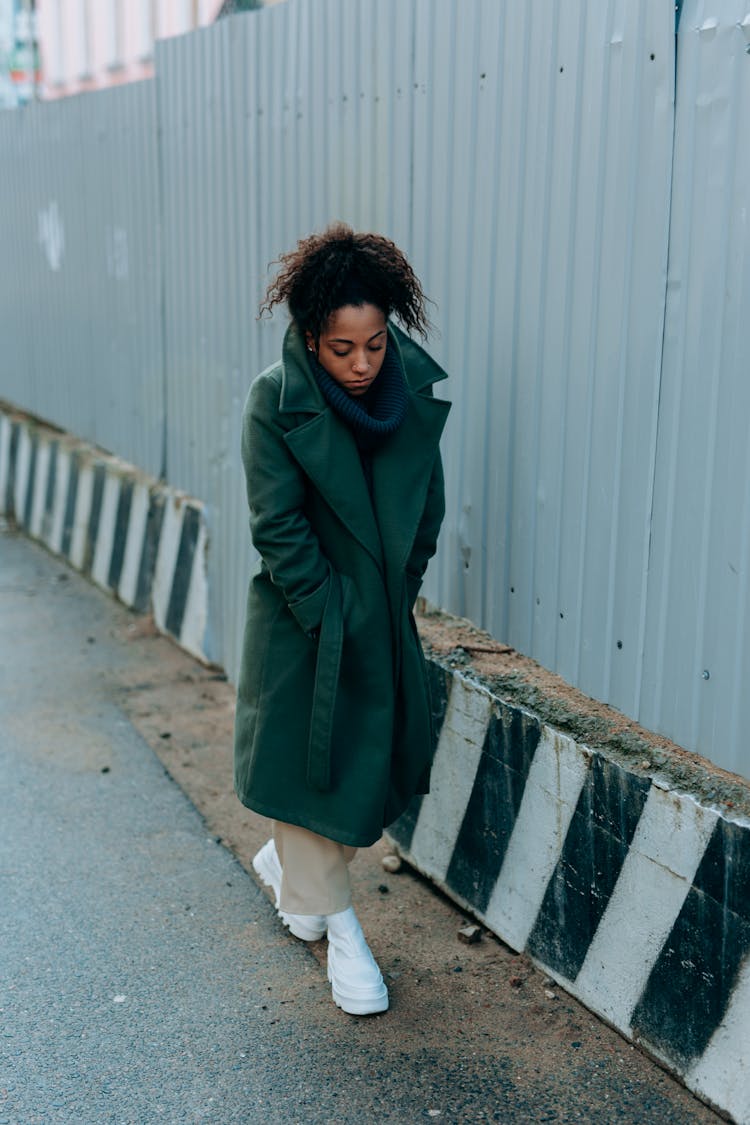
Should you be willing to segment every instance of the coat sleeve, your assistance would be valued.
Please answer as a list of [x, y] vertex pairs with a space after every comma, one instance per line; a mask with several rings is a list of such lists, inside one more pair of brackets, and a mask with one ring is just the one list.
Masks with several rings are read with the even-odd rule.
[[410, 607], [414, 604], [429, 560], [435, 553], [438, 535], [445, 513], [444, 478], [441, 457], [438, 449], [432, 470], [425, 504], [406, 567], [406, 580]]
[[280, 384], [273, 374], [264, 374], [256, 379], [251, 388], [243, 415], [242, 440], [242, 455], [250, 514], [250, 527], [253, 543], [267, 567], [272, 581], [281, 591], [297, 621], [306, 632], [313, 632], [320, 627], [329, 586], [329, 565], [321, 550], [319, 542], [304, 513], [305, 477], [286, 446], [279, 414]]

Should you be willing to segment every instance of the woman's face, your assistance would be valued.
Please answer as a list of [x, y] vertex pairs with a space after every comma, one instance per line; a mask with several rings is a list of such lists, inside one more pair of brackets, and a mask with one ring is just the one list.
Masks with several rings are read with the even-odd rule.
[[[384, 360], [387, 340], [386, 319], [382, 311], [371, 303], [360, 306], [345, 305], [332, 313], [325, 328], [320, 335], [317, 357], [320, 363], [337, 384], [354, 397], [365, 393], [379, 374]], [[314, 349], [313, 337], [307, 333], [307, 344]]]

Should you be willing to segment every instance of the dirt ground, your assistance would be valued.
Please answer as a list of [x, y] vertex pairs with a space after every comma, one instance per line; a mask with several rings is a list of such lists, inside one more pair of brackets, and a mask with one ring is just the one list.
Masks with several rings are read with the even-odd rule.
[[[381, 866], [387, 847], [383, 842], [358, 854], [352, 865], [355, 903], [365, 931], [370, 936], [390, 990], [393, 1016], [405, 1009], [421, 1011], [420, 1021], [377, 1017], [385, 1055], [402, 1050], [414, 1055], [445, 1052], [446, 1040], [454, 1046], [457, 1075], [510, 1072], [515, 1089], [534, 1102], [547, 1096], [551, 1075], [561, 1091], [560, 1105], [540, 1105], [532, 1120], [696, 1123], [720, 1120], [662, 1070], [556, 986], [523, 955], [517, 955], [486, 931], [476, 944], [462, 944], [457, 932], [469, 919], [405, 864], [399, 873], [389, 873]], [[126, 664], [139, 672], [121, 672], [115, 689], [125, 713], [205, 818], [210, 833], [230, 849], [249, 872], [251, 857], [269, 835], [268, 821], [241, 806], [232, 792], [231, 752], [234, 694], [223, 673], [203, 667], [156, 633], [151, 622], [120, 612], [117, 629], [122, 640], [136, 649], [137, 659]], [[479, 634], [462, 626], [446, 639], [434, 620], [423, 623], [427, 644], [445, 655], [480, 645]], [[513, 655], [475, 650], [470, 653], [478, 673], [490, 667], [493, 675], [515, 674], [519, 665]], [[325, 942], [307, 947], [325, 972]], [[497, 1120], [496, 1116], [471, 1116], [460, 1120]], [[279, 927], [279, 940], [292, 939]], [[502, 660], [503, 673], [497, 673], [496, 659]]]

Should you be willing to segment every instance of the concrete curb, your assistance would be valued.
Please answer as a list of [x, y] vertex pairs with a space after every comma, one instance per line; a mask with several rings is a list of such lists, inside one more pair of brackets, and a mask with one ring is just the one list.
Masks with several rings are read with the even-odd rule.
[[158, 629], [171, 636], [191, 654], [206, 662], [208, 532], [204, 506], [198, 501], [151, 478], [125, 462], [0, 404], [0, 513], [136, 612], [152, 612]]
[[548, 726], [522, 707], [508, 704], [462, 674], [431, 660], [428, 664], [438, 737], [430, 795], [416, 800], [388, 833], [405, 858], [511, 947], [526, 952], [572, 995], [664, 1064], [694, 1092], [738, 1122], [750, 1123], [750, 826], [669, 787], [663, 779], [638, 772]]

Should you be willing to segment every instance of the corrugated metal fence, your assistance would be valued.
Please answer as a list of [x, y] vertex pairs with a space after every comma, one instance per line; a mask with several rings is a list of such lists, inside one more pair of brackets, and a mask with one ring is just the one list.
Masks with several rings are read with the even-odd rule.
[[255, 321], [269, 262], [302, 235], [336, 217], [389, 234], [407, 250], [436, 305], [431, 350], [452, 375], [453, 412], [445, 441], [449, 515], [425, 593], [435, 602], [475, 621], [589, 693], [726, 767], [750, 775], [749, 690], [750, 387], [743, 364], [741, 329], [749, 310], [750, 154], [740, 141], [750, 105], [750, 0], [684, 0], [680, 27], [675, 107], [674, 5], [667, 0], [506, 4], [486, 0], [291, 0], [158, 46], [156, 81], [0, 116], [0, 237], [6, 269], [0, 281], [0, 395], [127, 457], [206, 501], [211, 525], [212, 653], [234, 673], [237, 666], [250, 550], [238, 450], [240, 411], [251, 377], [277, 355], [284, 324]]
[[157, 140], [153, 83], [146, 82], [0, 114], [0, 236], [2, 251], [0, 278], [0, 395], [117, 453], [156, 475], [162, 471], [163, 409], [163, 353], [161, 327], [161, 255], [159, 246]]
[[726, 767], [750, 776], [750, 366], [748, 359], [748, 323], [750, 319], [750, 150], [745, 142], [750, 118], [750, 4], [748, 0], [694, 1], [684, 4], [679, 49], [676, 128], [668, 285], [645, 620], [643, 674], [637, 702], [640, 719]]

